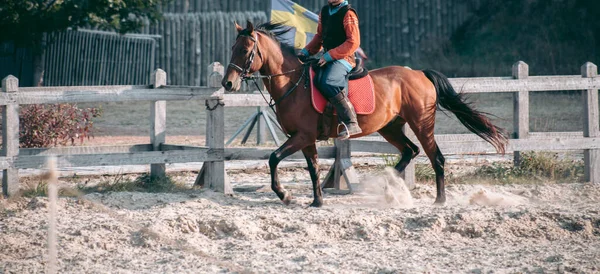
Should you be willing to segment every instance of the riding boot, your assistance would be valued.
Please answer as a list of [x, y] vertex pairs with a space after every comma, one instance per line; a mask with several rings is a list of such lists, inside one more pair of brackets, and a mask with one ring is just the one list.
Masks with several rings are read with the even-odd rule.
[[335, 108], [337, 112], [339, 121], [338, 130], [338, 139], [343, 140], [349, 139], [351, 136], [363, 133], [357, 121], [357, 117], [353, 106], [345, 94], [344, 90], [332, 98], [329, 99], [329, 100]]

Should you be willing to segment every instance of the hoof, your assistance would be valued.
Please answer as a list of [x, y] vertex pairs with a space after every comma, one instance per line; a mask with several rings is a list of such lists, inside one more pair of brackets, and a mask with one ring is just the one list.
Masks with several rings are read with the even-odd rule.
[[434, 201], [434, 205], [441, 206], [445, 204], [446, 200], [446, 198], [444, 197], [442, 198], [437, 198], [435, 202]]
[[309, 209], [310, 207], [319, 208], [323, 206], [323, 202], [321, 201], [314, 201], [309, 205]]
[[292, 196], [289, 192], [285, 192], [284, 197], [282, 200], [282, 201], [286, 206], [290, 205], [291, 202], [293, 197]]

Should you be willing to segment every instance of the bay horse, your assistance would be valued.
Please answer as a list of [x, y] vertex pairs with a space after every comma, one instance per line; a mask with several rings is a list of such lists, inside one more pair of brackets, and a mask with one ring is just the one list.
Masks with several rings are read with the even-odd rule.
[[[401, 157], [394, 169], [401, 173], [419, 153], [419, 148], [402, 131], [403, 125], [408, 124], [417, 137], [432, 165], [436, 176], [436, 204], [444, 204], [446, 200], [444, 176], [444, 166], [445, 160], [434, 138], [435, 114], [438, 106], [454, 113], [462, 124], [495, 147], [499, 153], [504, 153], [507, 139], [500, 128], [492, 124], [485, 114], [472, 108], [465, 98], [454, 90], [446, 76], [434, 70], [413, 70], [399, 66], [391, 66], [370, 71], [375, 90], [376, 109], [371, 115], [358, 115], [358, 121], [363, 133], [350, 138], [357, 138], [378, 132], [387, 141], [399, 150]], [[230, 92], [240, 90], [242, 80], [250, 79], [252, 74], [258, 71], [274, 103], [278, 121], [283, 129], [290, 137], [285, 143], [270, 155], [269, 161], [272, 189], [284, 204], [289, 205], [293, 196], [281, 186], [278, 178], [277, 167], [283, 159], [301, 150], [306, 159], [313, 187], [314, 197], [311, 207], [321, 207], [323, 203], [322, 191], [319, 179], [320, 172], [316, 144], [318, 133], [319, 114], [313, 107], [311, 101], [310, 85], [299, 84], [308, 77], [307, 66], [299, 60], [293, 47], [280, 42], [279, 37], [291, 29], [280, 24], [272, 23], [265, 23], [256, 27], [248, 21], [246, 29], [235, 23], [238, 33], [236, 41], [232, 48], [232, 56], [222, 82], [223, 87]], [[337, 133], [332, 131], [330, 138], [337, 138]]]

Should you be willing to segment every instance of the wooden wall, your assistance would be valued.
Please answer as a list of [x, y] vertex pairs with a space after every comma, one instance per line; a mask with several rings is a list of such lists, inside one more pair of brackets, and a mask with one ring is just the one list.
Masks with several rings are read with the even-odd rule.
[[[362, 46], [373, 61], [379, 64], [387, 64], [391, 63], [402, 64], [419, 58], [422, 54], [426, 54], [435, 49], [437, 45], [449, 38], [455, 30], [471, 16], [473, 10], [478, 8], [484, 0], [349, 0], [350, 4], [356, 8], [359, 14], [361, 26]], [[270, 15], [270, 1], [262, 0], [222, 0], [218, 1], [208, 0], [176, 0], [163, 9], [168, 12], [177, 13], [217, 11], [263, 11]], [[295, 0], [295, 2], [317, 13], [326, 2], [325, 0]]]

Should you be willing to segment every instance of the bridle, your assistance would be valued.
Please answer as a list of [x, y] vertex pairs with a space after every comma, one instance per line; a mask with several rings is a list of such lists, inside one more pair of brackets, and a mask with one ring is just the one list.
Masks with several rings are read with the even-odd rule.
[[258, 41], [257, 37], [249, 35], [243, 34], [239, 34], [237, 38], [238, 39], [241, 37], [248, 37], [252, 42], [253, 40], [254, 44], [252, 52], [251, 52], [249, 57], [246, 62], [246, 66], [247, 67], [243, 68], [231, 62], [228, 66], [238, 71], [242, 74], [243, 79], [247, 77], [250, 70], [253, 64], [255, 57], [257, 53], [262, 60], [263, 58], [261, 54], [258, 49]]
[[[299, 67], [283, 73], [270, 75], [249, 75], [250, 70], [257, 54], [263, 60], [264, 60], [258, 46], [258, 38], [249, 34], [239, 34], [237, 38], [243, 37], [247, 37], [254, 42], [253, 50], [247, 60], [244, 68], [243, 68], [231, 62], [228, 66], [241, 73], [242, 81], [246, 82], [252, 80], [264, 99], [275, 114], [276, 113], [275, 106], [279, 105], [283, 100], [291, 95], [297, 88], [303, 79], [306, 79], [305, 88], [308, 88], [308, 78], [306, 77], [307, 71], [306, 67], [310, 66], [313, 62], [308, 62], [303, 64]], [[256, 79], [268, 79], [269, 83], [269, 89], [271, 86], [271, 80], [273, 78], [290, 74], [300, 70], [304, 71], [301, 76], [291, 89], [286, 92], [282, 97], [275, 101], [271, 97], [270, 101], [266, 99], [263, 90], [259, 86]]]

